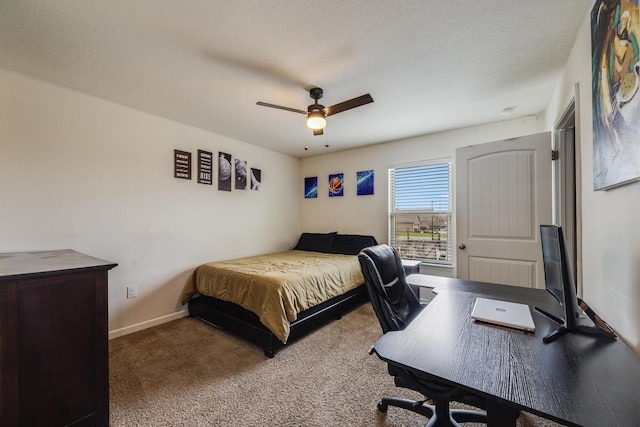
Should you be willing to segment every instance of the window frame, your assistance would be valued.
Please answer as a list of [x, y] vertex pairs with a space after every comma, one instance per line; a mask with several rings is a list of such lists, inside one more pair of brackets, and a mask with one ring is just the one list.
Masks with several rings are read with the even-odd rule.
[[[451, 157], [441, 158], [393, 165], [388, 168], [388, 240], [390, 245], [397, 249], [402, 258], [420, 260], [423, 264], [455, 268], [455, 250], [454, 245], [455, 241], [454, 230], [455, 225], [453, 184], [453, 162]], [[424, 215], [428, 217], [446, 216], [447, 237], [445, 246], [446, 254], [444, 259], [439, 259], [439, 252], [436, 251], [436, 257], [429, 257], [426, 252], [417, 257], [406, 255], [406, 250], [402, 249], [397, 241], [398, 232], [396, 230], [398, 215]], [[437, 174], [435, 167], [447, 164], [447, 176], [444, 180], [435, 178], [434, 183], [437, 187], [448, 183], [448, 205], [443, 209], [441, 202], [437, 208], [433, 207], [434, 199], [430, 201], [432, 207], [414, 205], [406, 208], [407, 200], [402, 201], [405, 207], [398, 208], [396, 203], [398, 192], [397, 187], [398, 181], [396, 177], [398, 169], [412, 169], [416, 174], [416, 179], [425, 178], [434, 178]], [[420, 225], [421, 221], [418, 216], [419, 230], [407, 231], [407, 239], [411, 240], [410, 233], [422, 232], [427, 228]], [[411, 200], [409, 195], [409, 202], [418, 203], [426, 203], [420, 194], [416, 200]], [[418, 169], [434, 167], [433, 171], [422, 171]], [[432, 241], [434, 236], [432, 226], [431, 235]], [[405, 189], [406, 193], [410, 193], [411, 189]], [[412, 190], [419, 189], [419, 184]], [[438, 248], [442, 244], [439, 239]], [[433, 196], [432, 192], [428, 193]]]

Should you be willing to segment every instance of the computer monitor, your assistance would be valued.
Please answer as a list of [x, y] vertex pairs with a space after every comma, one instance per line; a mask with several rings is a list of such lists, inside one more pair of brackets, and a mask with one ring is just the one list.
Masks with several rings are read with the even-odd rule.
[[551, 342], [567, 333], [580, 332], [601, 335], [609, 335], [600, 328], [587, 325], [581, 325], [580, 321], [583, 316], [577, 296], [570, 260], [562, 228], [555, 225], [541, 225], [540, 229], [544, 271], [545, 277], [545, 288], [559, 303], [562, 308], [563, 318], [559, 318], [537, 307], [535, 310], [558, 324], [559, 328], [543, 338], [544, 343]]

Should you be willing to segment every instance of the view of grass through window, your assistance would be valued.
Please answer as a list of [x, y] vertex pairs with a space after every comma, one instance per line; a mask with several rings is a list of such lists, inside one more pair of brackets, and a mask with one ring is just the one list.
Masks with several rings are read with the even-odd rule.
[[452, 239], [449, 238], [452, 218], [451, 195], [451, 161], [440, 161], [434, 163], [408, 167], [402, 167], [389, 170], [390, 199], [389, 204], [389, 243], [397, 249], [403, 259], [415, 259], [438, 264], [453, 265]]

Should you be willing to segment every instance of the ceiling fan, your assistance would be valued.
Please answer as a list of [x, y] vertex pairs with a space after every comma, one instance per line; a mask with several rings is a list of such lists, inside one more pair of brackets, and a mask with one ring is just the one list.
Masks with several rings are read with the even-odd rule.
[[318, 103], [318, 99], [323, 98], [323, 89], [315, 87], [310, 89], [310, 97], [315, 100], [314, 104], [309, 105], [306, 111], [288, 107], [258, 101], [257, 105], [280, 109], [307, 115], [307, 126], [312, 129], [314, 135], [323, 135], [323, 130], [326, 126], [326, 117], [354, 108], [373, 102], [373, 98], [368, 94], [363, 95], [328, 107], [326, 107]]

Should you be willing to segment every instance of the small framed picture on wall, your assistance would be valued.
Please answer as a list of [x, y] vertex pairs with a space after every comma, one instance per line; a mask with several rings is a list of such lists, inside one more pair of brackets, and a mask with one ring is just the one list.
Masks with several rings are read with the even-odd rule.
[[304, 180], [304, 197], [307, 198], [317, 198], [318, 196], [318, 181], [317, 177], [306, 177]]
[[191, 153], [185, 151], [174, 149], [174, 178], [186, 179], [191, 180]]
[[251, 168], [251, 189], [254, 190], [260, 190], [262, 178], [261, 177], [261, 170], [259, 169]]
[[218, 160], [219, 164], [218, 179], [218, 190], [225, 191], [231, 191], [231, 154], [219, 152], [219, 156]]
[[343, 196], [344, 173], [340, 173], [338, 174], [333, 174], [329, 175], [329, 197], [338, 197]]
[[198, 150], [198, 183], [208, 185], [212, 185], [213, 153], [206, 151], [202, 150]]
[[246, 190], [247, 186], [247, 162], [243, 160], [235, 159], [235, 188], [241, 190]]
[[356, 179], [357, 193], [358, 196], [365, 195], [370, 195], [374, 194], [374, 170], [367, 170], [365, 171], [358, 171]]

